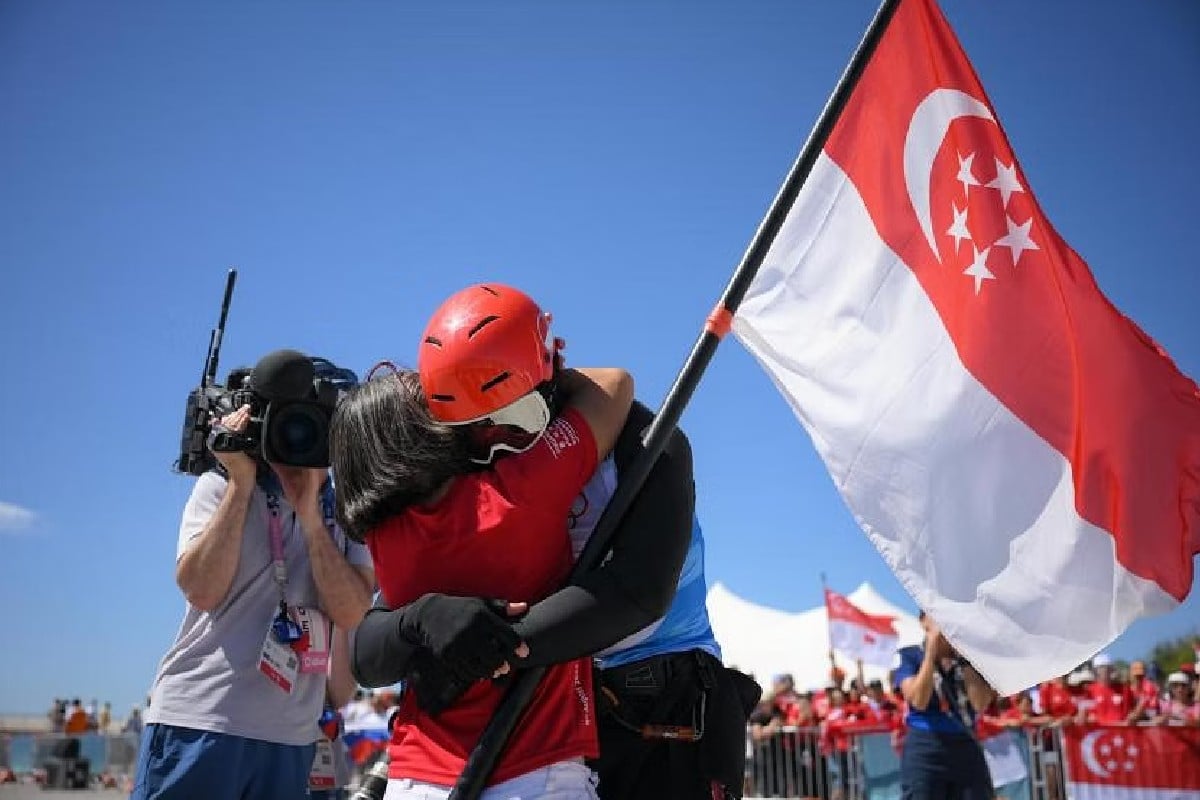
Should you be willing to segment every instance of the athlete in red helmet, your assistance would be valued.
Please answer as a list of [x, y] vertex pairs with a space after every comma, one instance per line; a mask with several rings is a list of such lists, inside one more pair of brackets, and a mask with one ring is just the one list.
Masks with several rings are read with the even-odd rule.
[[[393, 730], [387, 799], [437, 796], [453, 785], [504, 691], [489, 679], [508, 670], [508, 663], [528, 652], [512, 629], [482, 598], [510, 597], [537, 602], [562, 587], [574, 559], [565, 522], [573, 502], [617, 440], [632, 401], [632, 378], [620, 369], [559, 370], [554, 382], [557, 343], [549, 338], [549, 319], [526, 295], [508, 287], [488, 283], [453, 295], [436, 311], [421, 342], [418, 374], [398, 371], [364, 383], [340, 403], [331, 429], [331, 451], [338, 487], [338, 514], [353, 535], [363, 536], [371, 552], [383, 601], [391, 608], [403, 607], [391, 620], [399, 634], [391, 658], [414, 676], [435, 669], [471, 686], [447, 709], [406, 691]], [[593, 775], [582, 761], [597, 754], [595, 709], [590, 660], [579, 658], [551, 667], [493, 773], [489, 797], [595, 798]]]
[[418, 356], [418, 374], [432, 418], [449, 425], [464, 426], [476, 450], [472, 457], [480, 463], [490, 463], [499, 452], [522, 452], [532, 446], [550, 421], [550, 395], [560, 341], [549, 339], [550, 319], [528, 295], [510, 287], [494, 284], [480, 284], [458, 292], [443, 303], [430, 320], [423, 335]]
[[[512, 662], [514, 667], [550, 665], [597, 653], [597, 679], [605, 682], [604, 696], [597, 692], [601, 757], [589, 763], [600, 777], [598, 791], [602, 800], [631, 800], [635, 798], [735, 798], [741, 795], [744, 767], [746, 718], [762, 691], [748, 676], [721, 666], [703, 608], [703, 548], [694, 514], [695, 502], [690, 445], [684, 433], [676, 428], [649, 473], [637, 498], [620, 522], [614, 544], [600, 567], [531, 606], [508, 630], [528, 646], [528, 653]], [[556, 373], [544, 383], [545, 348], [534, 358], [520, 345], [515, 353], [498, 353], [482, 335], [496, 320], [477, 328], [495, 308], [493, 299], [468, 290], [430, 325], [422, 355], [436, 365], [447, 342], [470, 342], [476, 364], [466, 393], [437, 389], [428, 360], [421, 365], [429, 394], [443, 394], [440, 413], [459, 420], [478, 419], [479, 411], [455, 405], [464, 399], [491, 391], [504, 382], [483, 387], [501, 374], [518, 375], [524, 387], [537, 386], [554, 414]], [[389, 686], [403, 679], [421, 706], [434, 713], [454, 703], [464, 687], [427, 647], [414, 650], [400, 633], [411, 608], [376, 605], [357, 629], [353, 658], [355, 674], [362, 686]], [[610, 459], [603, 463], [575, 502], [567, 522], [576, 551], [583, 547], [622, 474], [641, 456], [643, 434], [654, 414], [635, 401]], [[441, 636], [460, 652], [483, 653], [495, 660], [495, 651], [513, 643], [494, 628], [509, 628], [497, 615], [481, 613], [479, 625], [454, 624], [443, 618]], [[476, 432], [476, 449], [485, 453], [503, 432], [492, 430], [490, 440]], [[504, 435], [520, 438], [523, 426], [518, 424]], [[549, 333], [538, 328], [537, 342], [544, 347]], [[515, 405], [504, 419], [523, 418]], [[531, 320], [527, 305], [513, 309]], [[506, 590], [497, 596], [525, 600]], [[549, 348], [554, 367], [557, 344]], [[539, 406], [530, 398], [528, 412]]]

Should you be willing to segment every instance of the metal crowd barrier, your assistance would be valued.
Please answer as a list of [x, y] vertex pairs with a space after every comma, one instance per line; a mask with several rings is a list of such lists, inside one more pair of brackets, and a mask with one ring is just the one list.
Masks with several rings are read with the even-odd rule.
[[[861, 745], [868, 733], [850, 734], [846, 747], [841, 748], [817, 727], [789, 727], [761, 735], [748, 727], [744, 792], [746, 797], [777, 798], [819, 798], [823, 800], [862, 800], [868, 795], [863, 776], [874, 770], [864, 770], [864, 755], [876, 760], [873, 747], [868, 753]], [[889, 748], [891, 739], [888, 733], [877, 733]]]
[[[1068, 800], [1068, 790], [1106, 793], [1105, 779], [1157, 792], [1160, 788], [1200, 790], [1200, 770], [1195, 754], [1200, 753], [1200, 730], [1161, 729], [1088, 726], [1069, 729], [1067, 737], [1060, 726], [1009, 729], [987, 742], [1001, 747], [986, 747], [998, 753], [1023, 776], [995, 788], [999, 800]], [[746, 739], [745, 797], [796, 800], [901, 800], [900, 745], [892, 732], [876, 727], [843, 728], [844, 748], [821, 727], [788, 727], [764, 733], [749, 726]], [[67, 738], [79, 739], [79, 757], [88, 760], [91, 775], [118, 779], [133, 776], [139, 739], [134, 735], [0, 734], [0, 765], [22, 777], [43, 768]], [[1154, 757], [1145, 758], [1154, 742], [1169, 738]], [[1065, 742], [1073, 742], [1069, 759]], [[1077, 774], [1069, 773], [1073, 763]]]
[[134, 769], [139, 742], [138, 737], [133, 733], [112, 735], [92, 733], [71, 735], [47, 733], [42, 734], [4, 733], [0, 735], [0, 768], [6, 768], [19, 775], [26, 775], [41, 769], [46, 762], [55, 756], [64, 741], [76, 738], [79, 742], [79, 757], [88, 760], [90, 773], [94, 776], [107, 774], [114, 777], [131, 776]]
[[[1009, 780], [994, 787], [998, 800], [1068, 800], [1068, 795], [1107, 796], [1120, 787], [1134, 787], [1134, 791], [1155, 793], [1200, 790], [1200, 730], [1171, 729], [1170, 741], [1179, 753], [1169, 756], [1165, 748], [1147, 757], [1156, 738], [1167, 738], [1164, 729], [1144, 726], [1092, 726], [1064, 728], [1051, 726], [1006, 729], [982, 742], [995, 781]], [[785, 798], [789, 800], [901, 800], [900, 751], [902, 744], [893, 733], [867, 729], [844, 730], [849, 742], [845, 750], [839, 750], [819, 727], [787, 727], [769, 732], [747, 728], [745, 798]], [[1072, 758], [1068, 758], [1066, 741], [1075, 741]]]

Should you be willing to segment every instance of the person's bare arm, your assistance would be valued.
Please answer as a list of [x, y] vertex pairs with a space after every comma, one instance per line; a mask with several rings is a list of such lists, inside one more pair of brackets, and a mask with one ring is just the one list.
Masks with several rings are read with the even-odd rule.
[[901, 689], [905, 699], [909, 706], [916, 709], [924, 709], [928, 706], [933, 694], [938, 661], [949, 652], [949, 646], [936, 624], [931, 622], [927, 631], [922, 662], [916, 675], [903, 679]]
[[249, 486], [231, 480], [226, 491], [208, 524], [179, 559], [176, 566], [176, 581], [189, 604], [203, 611], [211, 611], [218, 607], [228, 592], [238, 567], [245, 521], [254, 486], [252, 481]]
[[326, 525], [319, 501], [320, 491], [326, 478], [325, 469], [305, 469], [294, 472], [277, 471], [286, 496], [296, 510], [297, 517], [305, 537], [311, 567], [318, 594], [321, 609], [336, 625], [346, 629], [354, 628], [359, 624], [370, 607], [374, 583], [374, 573], [370, 568], [351, 565], [337, 546]]
[[614, 368], [579, 368], [562, 370], [559, 377], [560, 386], [567, 396], [566, 406], [576, 409], [588, 424], [596, 444], [598, 461], [606, 458], [612, 450], [624, 425], [633, 400], [634, 384], [632, 376], [625, 370]]
[[359, 624], [370, 607], [375, 574], [371, 568], [352, 565], [345, 559], [326, 529], [323, 521], [302, 520], [301, 524], [308, 544], [309, 556], [322, 610], [338, 626], [352, 628]]
[[[257, 465], [248, 455], [238, 452], [214, 454], [227, 471], [225, 491], [212, 515], [200, 533], [190, 540], [176, 564], [176, 582], [189, 604], [203, 611], [211, 611], [219, 606], [227, 594], [237, 570], [246, 518], [255, 487]], [[220, 426], [235, 432], [243, 430], [249, 422], [250, 407], [244, 406], [221, 420]]]
[[347, 630], [335, 625], [332, 633], [329, 667], [327, 678], [327, 697], [331, 706], [336, 709], [342, 708], [350, 701], [358, 687], [350, 668], [349, 637]]

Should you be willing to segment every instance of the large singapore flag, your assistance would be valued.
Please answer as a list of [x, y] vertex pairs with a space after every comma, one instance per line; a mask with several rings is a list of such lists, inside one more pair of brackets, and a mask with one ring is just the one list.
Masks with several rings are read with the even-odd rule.
[[862, 529], [918, 603], [940, 623], [947, 636], [1001, 692], [1011, 692], [1072, 669], [1118, 635], [1136, 617], [1170, 610], [1190, 592], [1194, 554], [1200, 551], [1200, 393], [1155, 343], [1103, 297], [1083, 260], [1058, 236], [1038, 206], [987, 97], [947, 23], [931, 0], [902, 0], [738, 311], [733, 331], [773, 377], [808, 431]]

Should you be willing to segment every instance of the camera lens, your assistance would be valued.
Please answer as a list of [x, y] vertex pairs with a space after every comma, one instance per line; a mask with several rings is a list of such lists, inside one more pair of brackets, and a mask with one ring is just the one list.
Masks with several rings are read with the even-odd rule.
[[301, 414], [292, 414], [280, 426], [279, 434], [283, 448], [289, 452], [304, 452], [310, 450], [315, 443], [317, 430], [314, 421], [305, 415]]
[[271, 460], [285, 464], [318, 466], [327, 458], [328, 418], [320, 408], [308, 403], [294, 403], [275, 410], [268, 422]]

